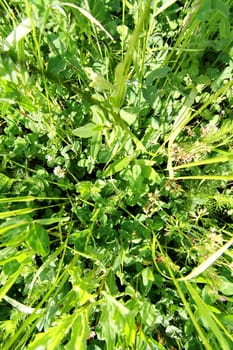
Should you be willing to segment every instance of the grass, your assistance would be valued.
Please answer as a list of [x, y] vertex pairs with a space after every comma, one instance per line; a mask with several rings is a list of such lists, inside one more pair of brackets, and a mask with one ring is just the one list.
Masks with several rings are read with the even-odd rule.
[[232, 147], [233, 124], [231, 114], [233, 85], [232, 44], [232, 3], [226, 0], [210, 1], [119, 1], [81, 0], [77, 3], [50, 0], [38, 1], [2, 1], [0, 5], [1, 22], [0, 95], [0, 238], [0, 344], [2, 349], [56, 350], [171, 349], [231, 349], [233, 344], [232, 329], [233, 292], [232, 217], [233, 210], [232, 191], [233, 168]]

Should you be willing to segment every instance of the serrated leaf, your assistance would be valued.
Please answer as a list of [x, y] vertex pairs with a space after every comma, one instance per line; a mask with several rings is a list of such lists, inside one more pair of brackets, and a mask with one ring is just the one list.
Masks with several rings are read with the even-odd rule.
[[128, 309], [124, 304], [117, 300], [107, 293], [103, 292], [105, 299], [106, 303], [104, 307], [104, 312], [101, 316], [100, 322], [104, 329], [104, 333], [100, 332], [106, 337], [103, 338], [106, 342], [108, 344], [107, 348], [111, 350], [115, 348], [115, 342], [117, 333], [119, 336], [124, 335], [128, 345], [132, 347], [135, 342], [136, 332], [136, 328], [134, 319], [135, 315], [133, 311]]
[[50, 251], [50, 242], [49, 237], [47, 232], [42, 226], [35, 222], [28, 226], [28, 232], [27, 241], [30, 246], [34, 251], [35, 253], [40, 255], [42, 256], [46, 256]]
[[55, 326], [47, 329], [45, 333], [38, 333], [32, 343], [28, 345], [28, 350], [56, 350], [60, 344], [62, 340], [68, 332], [72, 325], [74, 319], [74, 315], [67, 315]]
[[117, 328], [115, 323], [113, 319], [114, 314], [114, 310], [113, 306], [109, 303], [104, 304], [101, 309], [102, 310], [100, 319], [99, 323], [101, 327], [99, 334], [99, 338], [103, 340], [105, 340], [107, 347], [108, 350], [114, 350], [115, 348], [115, 341], [117, 332]]
[[66, 345], [65, 349], [68, 350], [86, 350], [87, 348], [87, 339], [90, 332], [88, 324], [88, 314], [86, 309], [75, 321], [72, 328], [72, 331], [69, 343]]

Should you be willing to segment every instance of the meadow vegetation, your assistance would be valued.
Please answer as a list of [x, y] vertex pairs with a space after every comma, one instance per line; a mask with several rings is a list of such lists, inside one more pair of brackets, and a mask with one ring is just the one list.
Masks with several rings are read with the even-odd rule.
[[233, 4], [231, 0], [120, 0], [84, 0], [64, 2], [57, 0], [0, 0], [0, 211], [0, 345], [3, 350], [152, 350], [233, 349], [233, 234], [233, 120], [232, 115], [233, 93]]

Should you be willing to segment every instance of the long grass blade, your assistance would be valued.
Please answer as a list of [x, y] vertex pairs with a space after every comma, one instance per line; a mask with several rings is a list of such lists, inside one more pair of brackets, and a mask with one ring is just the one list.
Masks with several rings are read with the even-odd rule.
[[2, 48], [2, 50], [6, 52], [6, 51], [10, 50], [10, 48], [22, 39], [29, 33], [32, 31], [30, 18], [26, 18], [22, 20], [22, 21], [7, 37], [3, 43]]
[[98, 27], [113, 41], [115, 39], [112, 36], [103, 26], [93, 15], [86, 10], [74, 4], [70, 3], [63, 2], [62, 5], [63, 6], [71, 7], [76, 9], [92, 23]]
[[214, 264], [216, 260], [220, 258], [224, 253], [233, 243], [233, 238], [226, 243], [217, 251], [208, 258], [201, 264], [192, 271], [191, 273], [184, 277], [177, 279], [180, 281], [187, 281], [192, 279], [198, 276], [206, 270], [212, 265]]
[[227, 162], [228, 161], [233, 160], [233, 155], [231, 154], [227, 155], [224, 155], [219, 157], [215, 157], [207, 159], [200, 160], [195, 162], [184, 164], [176, 166], [173, 167], [173, 170], [183, 169], [184, 168], [188, 168], [196, 166], [211, 164]]
[[186, 176], [182, 176], [176, 177], [173, 179], [178, 180], [209, 180], [213, 180], [213, 181], [217, 180], [224, 181], [228, 181], [233, 180], [233, 174], [229, 175], [204, 175]]

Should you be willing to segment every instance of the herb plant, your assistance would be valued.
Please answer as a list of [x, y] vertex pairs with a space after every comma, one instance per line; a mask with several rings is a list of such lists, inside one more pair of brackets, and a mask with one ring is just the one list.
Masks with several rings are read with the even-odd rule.
[[55, 0], [9, 1], [1, 0], [0, 103], [0, 304], [0, 343], [2, 349], [55, 350], [174, 349], [233, 349], [233, 256], [232, 252], [233, 204], [232, 196], [233, 164], [232, 142], [233, 124], [231, 113], [233, 98], [233, 6], [230, 0], [201, 1], [155, 0], [116, 1], [86, 0], [64, 2]]

